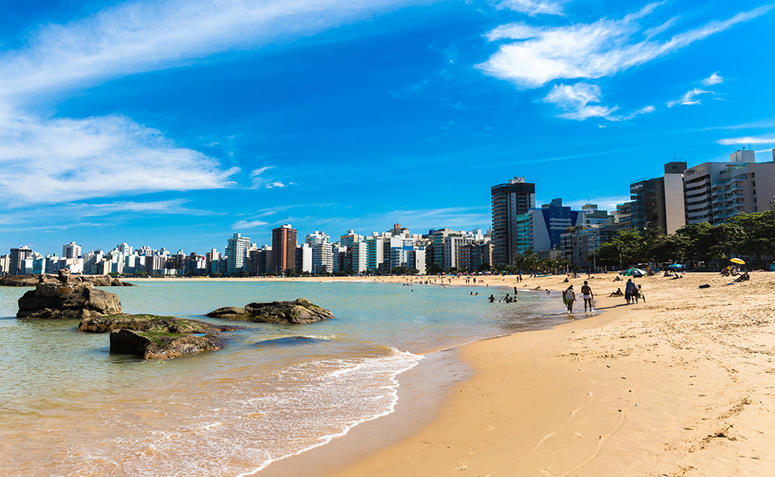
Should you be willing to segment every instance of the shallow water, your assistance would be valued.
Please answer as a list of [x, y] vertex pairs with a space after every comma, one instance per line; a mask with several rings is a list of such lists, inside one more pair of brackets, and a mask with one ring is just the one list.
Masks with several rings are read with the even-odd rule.
[[337, 320], [295, 327], [247, 323], [247, 330], [229, 333], [225, 349], [169, 361], [144, 361], [131, 356], [110, 354], [108, 335], [76, 333], [77, 321], [16, 320], [16, 300], [28, 289], [0, 287], [0, 475], [196, 475], [233, 476], [253, 472], [280, 458], [322, 444], [360, 423], [391, 412], [396, 401], [397, 375], [419, 363], [424, 353], [467, 342], [522, 330], [544, 328], [565, 320], [563, 314], [545, 314], [559, 305], [541, 293], [520, 293], [520, 303], [488, 303], [486, 297], [492, 292], [499, 298], [506, 290], [461, 287], [417, 286], [377, 283], [248, 282], [159, 282], [140, 282], [140, 286], [106, 289], [120, 296], [124, 311], [196, 318], [216, 322], [201, 315], [220, 307], [304, 297], [335, 312]]

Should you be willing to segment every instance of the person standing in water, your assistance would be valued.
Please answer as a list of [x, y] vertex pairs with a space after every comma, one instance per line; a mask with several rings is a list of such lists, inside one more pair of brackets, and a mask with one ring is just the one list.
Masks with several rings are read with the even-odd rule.
[[567, 309], [568, 313], [573, 313], [573, 304], [575, 300], [575, 293], [573, 289], [573, 285], [570, 285], [565, 291], [563, 295], [564, 299]]
[[584, 309], [586, 313], [588, 307], [589, 312], [593, 312], [592, 304], [592, 300], [594, 296], [590, 287], [589, 286], [587, 281], [584, 281], [584, 285], [582, 286], [581, 291], [584, 302]]

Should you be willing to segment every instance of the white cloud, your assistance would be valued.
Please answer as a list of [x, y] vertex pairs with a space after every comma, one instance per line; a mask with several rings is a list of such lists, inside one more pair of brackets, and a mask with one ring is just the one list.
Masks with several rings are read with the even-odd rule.
[[724, 82], [724, 78], [720, 76], [716, 73], [713, 73], [711, 76], [703, 80], [702, 79], [702, 84], [707, 87], [708, 86], [712, 86], [718, 84], [720, 84]]
[[561, 112], [558, 116], [565, 119], [578, 120], [585, 120], [591, 117], [597, 117], [608, 118], [619, 107], [607, 107], [600, 105], [591, 105], [588, 103], [599, 103], [601, 95], [600, 86], [586, 83], [578, 83], [574, 85], [555, 85], [543, 101], [549, 103], [556, 105]]
[[61, 25], [46, 25], [31, 34], [28, 46], [20, 50], [8, 52], [0, 56], [0, 97], [16, 100], [24, 94], [95, 84], [106, 79], [183, 65], [197, 59], [222, 52], [251, 48], [284, 38], [308, 35], [405, 4], [426, 2], [426, 0], [352, 0], [345, 2], [334, 0], [271, 0], [258, 2], [249, 0], [226, 0], [215, 2], [203, 0], [175, 0], [164, 2], [145, 0], [119, 4], [77, 21]]
[[0, 165], [4, 173], [0, 176], [0, 197], [4, 202], [16, 205], [35, 203], [53, 203], [119, 195], [164, 191], [180, 191], [221, 188], [234, 184], [229, 179], [238, 169], [223, 170], [217, 161], [193, 150], [179, 147], [157, 130], [145, 127], [119, 115], [81, 119], [52, 119], [23, 114], [6, 108], [0, 110]]
[[652, 28], [648, 29], [644, 32], [646, 39], [650, 39], [656, 36], [673, 27], [677, 22], [680, 18], [680, 16], [677, 16], [670, 19], [662, 24]]
[[250, 175], [252, 182], [251, 188], [255, 189], [260, 188], [272, 189], [273, 188], [283, 188], [292, 185], [296, 185], [292, 182], [284, 183], [267, 177], [263, 177], [262, 174], [269, 170], [274, 169], [274, 166], [266, 166], [253, 170]]
[[496, 53], [478, 67], [487, 74], [497, 78], [510, 81], [522, 88], [537, 88], [557, 79], [594, 78], [610, 76], [666, 55], [712, 35], [765, 14], [775, 6], [770, 5], [737, 14], [727, 20], [710, 22], [703, 26], [677, 34], [665, 42], [648, 39], [638, 41], [633, 38], [641, 29], [636, 21], [652, 12], [660, 4], [649, 4], [638, 12], [631, 14], [620, 20], [601, 19], [591, 24], [578, 24], [556, 27], [536, 27], [520, 23], [505, 25], [496, 28], [486, 35], [490, 41], [517, 40], [501, 45]]
[[717, 141], [718, 144], [725, 145], [755, 144], [775, 144], [775, 136], [745, 136], [747, 137], [730, 138], [722, 139]]
[[540, 14], [553, 15], [564, 15], [563, 9], [564, 1], [546, 0], [502, 0], [495, 5], [499, 8], [507, 8], [517, 12], [523, 13], [531, 16], [535, 16]]
[[259, 176], [268, 170], [272, 169], [275, 166], [265, 166], [258, 169], [253, 170], [250, 174], [251, 179]]
[[712, 93], [711, 91], [707, 91], [695, 88], [687, 92], [679, 99], [670, 101], [667, 103], [667, 107], [670, 108], [676, 105], [694, 105], [701, 104], [701, 100], [695, 98], [700, 95]]
[[266, 225], [269, 223], [258, 220], [249, 221], [242, 220], [233, 224], [232, 228], [237, 230], [242, 229], [249, 229]]

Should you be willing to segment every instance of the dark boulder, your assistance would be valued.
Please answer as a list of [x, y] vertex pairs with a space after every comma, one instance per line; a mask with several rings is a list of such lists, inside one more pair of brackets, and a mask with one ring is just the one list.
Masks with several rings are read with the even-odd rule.
[[111, 332], [123, 329], [146, 332], [180, 334], [187, 334], [200, 333], [217, 335], [221, 332], [240, 329], [243, 327], [216, 325], [200, 321], [184, 319], [168, 316], [162, 316], [143, 314], [134, 315], [128, 314], [117, 314], [115, 315], [88, 317], [81, 320], [77, 331], [97, 333]]
[[215, 351], [222, 348], [223, 344], [218, 336], [210, 335], [201, 336], [189, 334], [181, 334], [158, 332], [144, 332], [125, 329], [110, 332], [110, 353], [136, 354], [147, 360], [154, 359], [171, 359], [204, 351]]
[[117, 295], [102, 290], [96, 289], [89, 283], [61, 283], [57, 281], [38, 284], [35, 289], [27, 292], [18, 300], [19, 310], [17, 314], [17, 318], [72, 319], [79, 319], [98, 316], [122, 313], [121, 305]]
[[306, 324], [334, 318], [333, 312], [313, 304], [302, 297], [294, 301], [263, 303], [251, 303], [242, 308], [229, 307], [218, 309], [206, 315], [210, 317], [265, 323], [284, 324]]

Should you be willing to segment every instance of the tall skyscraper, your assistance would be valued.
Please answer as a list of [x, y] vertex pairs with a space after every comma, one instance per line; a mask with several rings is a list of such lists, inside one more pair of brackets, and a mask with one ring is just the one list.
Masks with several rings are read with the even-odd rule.
[[289, 270], [293, 270], [296, 268], [295, 259], [297, 243], [297, 230], [292, 228], [290, 224], [286, 224], [272, 230], [272, 248], [274, 273], [279, 274]]
[[535, 184], [525, 182], [525, 177], [515, 177], [506, 184], [495, 185], [491, 188], [492, 204], [492, 227], [493, 261], [495, 265], [512, 265], [517, 254], [517, 228], [516, 217], [521, 214], [525, 214], [531, 209], [535, 207]]
[[226, 271], [227, 275], [238, 273], [246, 269], [248, 258], [248, 251], [250, 247], [250, 239], [247, 237], [242, 237], [240, 233], [235, 233], [232, 238], [227, 239], [226, 256]]

